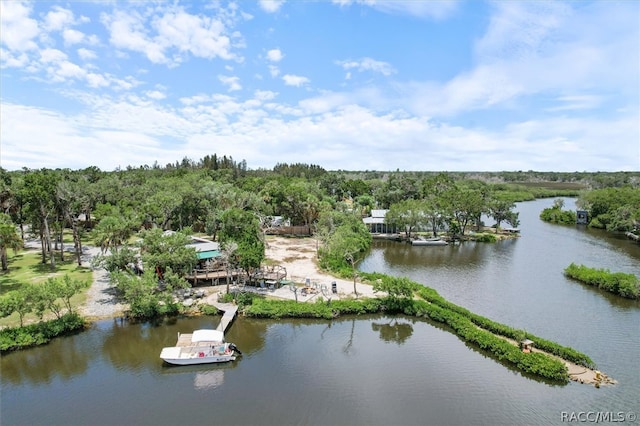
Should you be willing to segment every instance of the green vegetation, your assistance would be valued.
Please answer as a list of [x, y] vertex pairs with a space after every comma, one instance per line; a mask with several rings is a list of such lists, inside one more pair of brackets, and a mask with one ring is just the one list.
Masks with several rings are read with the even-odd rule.
[[53, 320], [41, 322], [20, 327], [6, 328], [0, 330], [0, 352], [8, 352], [49, 343], [53, 338], [69, 334], [83, 330], [85, 327], [85, 321], [76, 313], [68, 313]]
[[376, 313], [381, 311], [381, 301], [376, 299], [350, 300], [343, 300], [327, 302], [321, 301], [314, 303], [298, 303], [294, 301], [284, 300], [253, 299], [252, 304], [245, 307], [243, 311], [245, 315], [253, 317], [274, 319], [291, 317], [298, 318], [318, 318], [331, 319], [340, 315], [356, 315], [368, 313]]
[[[54, 337], [84, 328], [84, 321], [74, 310], [73, 297], [88, 287], [89, 283], [66, 275], [61, 278], [49, 278], [43, 283], [30, 283], [24, 284], [18, 289], [9, 292], [0, 297], [0, 317], [4, 318], [12, 316], [18, 316], [19, 326], [3, 328], [0, 332], [0, 351], [10, 351], [47, 343]], [[31, 314], [38, 318], [38, 323], [24, 325], [25, 317]], [[47, 322], [42, 320], [47, 314], [56, 318]]]
[[487, 233], [475, 233], [473, 237], [474, 241], [479, 242], [481, 242], [492, 243], [497, 241], [497, 237], [495, 234]]
[[606, 269], [595, 269], [582, 265], [578, 265], [571, 263], [564, 271], [565, 275], [576, 280], [594, 286], [625, 298], [636, 299], [640, 298], [640, 280], [635, 275], [618, 272], [613, 273]]
[[7, 253], [10, 249], [16, 252], [22, 247], [22, 240], [18, 232], [9, 215], [0, 212], [0, 262], [2, 271], [8, 271], [8, 266]]
[[640, 235], [640, 187], [624, 186], [623, 187], [598, 189], [584, 193], [579, 198], [577, 204], [583, 209], [588, 211], [590, 219], [589, 226], [618, 232], [630, 232]]
[[34, 314], [41, 322], [47, 312], [59, 319], [62, 317], [64, 312], [69, 313], [74, 313], [74, 304], [72, 300], [77, 294], [89, 287], [89, 282], [71, 278], [68, 274], [60, 278], [49, 278], [43, 283], [28, 283], [23, 285], [18, 289], [9, 292], [0, 297], [0, 317], [4, 318], [13, 315], [18, 317], [20, 327], [24, 324], [25, 317], [29, 314]]
[[350, 212], [326, 211], [320, 215], [316, 228], [318, 237], [322, 244], [318, 251], [320, 268], [333, 271], [342, 277], [352, 277], [354, 281], [354, 293], [356, 293], [356, 264], [370, 247], [372, 240], [371, 235], [359, 217]]
[[592, 368], [594, 365], [593, 361], [586, 355], [567, 347], [562, 346], [521, 330], [512, 328], [508, 326], [498, 323], [476, 314], [472, 313], [466, 309], [447, 301], [443, 298], [434, 290], [428, 287], [421, 287], [417, 293], [421, 297], [425, 300], [444, 309], [454, 312], [466, 318], [476, 325], [495, 334], [519, 341], [523, 338], [528, 338], [534, 341], [537, 348], [577, 364]]
[[540, 215], [540, 219], [544, 221], [557, 224], [570, 225], [576, 225], [577, 216], [576, 212], [569, 210], [561, 210], [565, 202], [561, 199], [556, 199], [553, 206], [549, 208], [543, 210]]
[[[260, 297], [245, 298], [240, 305], [245, 315], [262, 318], [319, 318], [330, 319], [342, 315], [356, 315], [374, 313], [402, 314], [430, 319], [447, 325], [463, 340], [489, 352], [498, 359], [508, 363], [524, 372], [553, 380], [564, 382], [568, 381], [568, 372], [564, 363], [543, 353], [523, 353], [516, 343], [525, 338], [533, 340], [537, 348], [564, 359], [591, 368], [595, 367], [592, 361], [587, 355], [523, 331], [492, 321], [445, 300], [434, 290], [404, 278], [391, 277], [375, 273], [362, 273], [363, 278], [373, 283], [375, 290], [387, 292], [387, 296], [374, 299], [327, 301], [320, 300], [314, 303], [297, 303], [293, 301], [271, 300]], [[414, 292], [421, 300], [412, 298]]]

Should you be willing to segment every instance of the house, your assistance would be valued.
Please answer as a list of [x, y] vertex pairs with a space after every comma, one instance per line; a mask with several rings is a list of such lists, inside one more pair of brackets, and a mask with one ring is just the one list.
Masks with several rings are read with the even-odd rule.
[[219, 243], [208, 240], [203, 238], [192, 236], [192, 242], [186, 246], [195, 248], [199, 263], [204, 264], [213, 262], [217, 258], [222, 256], [220, 249]]
[[372, 210], [370, 217], [363, 218], [363, 221], [368, 228], [371, 233], [378, 234], [394, 234], [398, 233], [396, 225], [387, 225], [385, 222], [385, 217], [388, 210]]

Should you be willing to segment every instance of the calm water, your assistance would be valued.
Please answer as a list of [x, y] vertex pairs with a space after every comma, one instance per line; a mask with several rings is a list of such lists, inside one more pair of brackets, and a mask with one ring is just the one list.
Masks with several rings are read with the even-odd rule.
[[556, 385], [520, 375], [436, 325], [412, 319], [379, 316], [340, 319], [336, 321], [267, 321], [238, 318], [226, 335], [245, 353], [240, 360], [225, 366], [167, 367], [158, 358], [161, 347], [174, 344], [177, 333], [216, 325], [217, 320], [207, 317], [184, 319], [158, 325], [130, 324], [117, 320], [98, 322], [90, 331], [55, 341], [49, 346], [2, 356], [1, 425], [74, 425], [319, 424], [323, 425], [514, 424], [562, 424], [562, 412], [597, 411], [640, 411], [640, 305], [565, 279], [561, 270], [572, 262], [640, 274], [640, 248], [623, 239], [608, 238], [603, 234], [574, 227], [561, 227], [542, 223], [536, 216], [552, 199], [519, 204], [522, 237], [514, 241], [441, 247], [411, 247], [401, 243], [377, 242], [360, 269], [404, 275], [437, 289], [443, 296], [478, 313], [589, 353], [600, 369], [620, 381], [617, 386], [598, 389], [580, 384]]

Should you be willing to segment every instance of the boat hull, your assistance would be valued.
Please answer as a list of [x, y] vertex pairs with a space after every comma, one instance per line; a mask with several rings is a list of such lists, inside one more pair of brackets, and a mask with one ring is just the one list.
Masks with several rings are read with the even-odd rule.
[[448, 242], [443, 240], [413, 240], [412, 243], [413, 246], [444, 246], [448, 245]]
[[201, 357], [188, 359], [174, 358], [162, 358], [166, 363], [174, 365], [196, 365], [201, 364], [222, 363], [234, 361], [237, 358], [234, 356], [212, 356], [210, 357]]
[[[170, 347], [164, 347], [159, 357], [167, 363], [175, 365], [191, 365], [217, 363], [221, 363], [234, 361], [241, 352], [236, 348], [234, 344], [224, 342], [222, 334], [215, 330], [197, 330], [192, 334], [179, 334], [176, 346]], [[208, 339], [220, 339], [216, 341]]]

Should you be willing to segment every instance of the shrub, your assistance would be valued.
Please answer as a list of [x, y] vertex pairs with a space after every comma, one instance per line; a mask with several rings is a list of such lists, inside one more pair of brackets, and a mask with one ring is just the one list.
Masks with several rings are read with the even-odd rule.
[[571, 263], [564, 271], [565, 275], [571, 278], [589, 285], [595, 286], [601, 289], [626, 298], [635, 299], [640, 298], [640, 281], [635, 275], [622, 273], [621, 272], [613, 273], [607, 269], [597, 269]]
[[497, 241], [497, 238], [495, 234], [487, 233], [481, 233], [475, 235], [475, 241], [478, 242], [482, 242], [493, 243]]
[[67, 313], [59, 318], [49, 321], [41, 322], [19, 327], [7, 328], [0, 330], [0, 351], [4, 352], [9, 351], [13, 351], [29, 347], [45, 344], [56, 337], [69, 334], [84, 329], [85, 325], [84, 320], [76, 313]]
[[545, 209], [541, 212], [540, 217], [543, 221], [558, 224], [571, 225], [575, 225], [577, 217], [576, 212], [568, 210], [562, 210], [558, 205], [553, 207]]

